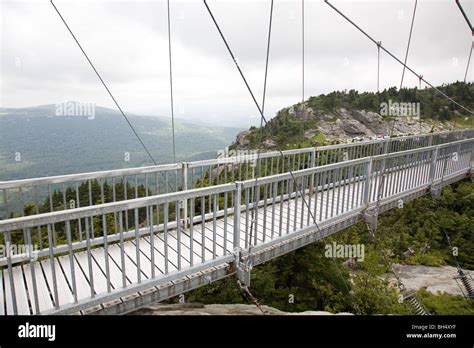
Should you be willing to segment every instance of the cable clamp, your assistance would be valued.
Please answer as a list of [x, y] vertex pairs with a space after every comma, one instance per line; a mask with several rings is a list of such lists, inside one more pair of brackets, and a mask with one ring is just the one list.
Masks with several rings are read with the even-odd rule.
[[234, 252], [234, 261], [237, 278], [240, 284], [245, 287], [250, 287], [250, 273], [253, 266], [250, 256], [245, 260], [242, 254], [242, 249], [237, 248]]

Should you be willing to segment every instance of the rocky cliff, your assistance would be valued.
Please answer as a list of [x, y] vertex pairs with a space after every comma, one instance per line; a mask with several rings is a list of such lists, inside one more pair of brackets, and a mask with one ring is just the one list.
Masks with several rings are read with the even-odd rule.
[[[337, 91], [310, 97], [306, 101], [282, 109], [273, 117], [263, 129], [263, 149], [274, 149], [277, 143], [283, 149], [299, 147], [315, 146], [338, 142], [349, 142], [373, 139], [391, 135], [398, 136], [442, 131], [460, 128], [474, 127], [474, 119], [469, 111], [474, 109], [474, 83], [455, 82], [432, 88], [406, 88], [398, 89], [394, 87], [379, 92]], [[250, 129], [239, 134], [234, 143], [235, 149], [248, 149], [260, 147], [260, 130], [252, 126]], [[456, 104], [442, 96], [440, 91], [454, 99]]]
[[[304, 122], [303, 142], [315, 146], [322, 145], [328, 142], [332, 143], [336, 141], [347, 142], [370, 140], [384, 137], [389, 135], [400, 136], [451, 130], [460, 127], [453, 121], [441, 121], [430, 119], [424, 120], [420, 120], [415, 117], [404, 116], [389, 118], [384, 117], [378, 113], [372, 111], [360, 110], [351, 110], [344, 108], [340, 108], [331, 113], [323, 113], [319, 111], [315, 111], [311, 108], [305, 109]], [[258, 130], [254, 128], [250, 130], [244, 131], [238, 134], [234, 143], [236, 149], [248, 149], [254, 147]], [[265, 149], [273, 149], [277, 146], [275, 141], [268, 133], [264, 138], [261, 146]], [[279, 121], [272, 124], [272, 133], [279, 133], [278, 127]], [[295, 114], [292, 121], [301, 122], [301, 116]], [[288, 120], [288, 117], [280, 122], [282, 123]]]

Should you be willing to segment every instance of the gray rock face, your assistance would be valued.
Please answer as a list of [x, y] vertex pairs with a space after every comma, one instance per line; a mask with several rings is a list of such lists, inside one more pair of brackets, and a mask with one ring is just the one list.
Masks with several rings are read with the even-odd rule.
[[[394, 266], [395, 270], [402, 280], [407, 289], [417, 290], [421, 288], [426, 288], [426, 290], [435, 294], [438, 292], [444, 292], [453, 295], [463, 295], [459, 287], [453, 277], [457, 275], [457, 268], [450, 266], [434, 267], [415, 265], [417, 266], [395, 264]], [[474, 271], [465, 271], [470, 273], [474, 277]]]
[[349, 139], [354, 137], [373, 138], [378, 136], [389, 135], [392, 133], [392, 127], [394, 135], [400, 135], [417, 134], [421, 132], [428, 133], [433, 129], [435, 131], [441, 131], [452, 127], [449, 123], [445, 124], [431, 120], [428, 121], [422, 120], [421, 124], [416, 118], [402, 116], [389, 119], [385, 119], [379, 114], [374, 112], [362, 110], [348, 110], [341, 108], [335, 112], [336, 120], [335, 122], [339, 130], [333, 128], [328, 130], [325, 124], [329, 118], [328, 117], [321, 119], [321, 131], [330, 131], [326, 135], [330, 138], [336, 138]]
[[[308, 108], [303, 113], [299, 111], [294, 113], [297, 117], [302, 117], [306, 120], [317, 120], [317, 126], [310, 129], [305, 129], [305, 138], [310, 139], [320, 132], [329, 140], [342, 140], [349, 141], [355, 138], [359, 140], [368, 140], [392, 134], [398, 136], [423, 133], [436, 132], [453, 129], [455, 125], [448, 122], [444, 123], [432, 120], [422, 120], [421, 122], [415, 118], [407, 116], [400, 116], [388, 119], [375, 112], [362, 110], [349, 110], [341, 108], [330, 114]], [[238, 150], [248, 148], [250, 142], [246, 137], [249, 132], [245, 131], [238, 134], [235, 142]], [[272, 142], [264, 143], [263, 148], [272, 149], [276, 145]]]
[[[283, 312], [277, 309], [267, 306], [262, 306], [264, 313], [259, 308], [254, 305], [242, 304], [214, 304], [206, 305], [194, 303], [185, 303], [183, 304], [158, 304], [147, 306], [131, 314], [137, 315], [333, 315], [333, 313], [322, 311], [310, 311], [295, 313]], [[353, 315], [350, 313], [338, 313], [335, 315]]]
[[243, 131], [239, 133], [238, 132], [235, 143], [237, 149], [243, 149], [247, 148], [250, 144], [250, 140], [245, 137], [251, 132], [247, 131]]

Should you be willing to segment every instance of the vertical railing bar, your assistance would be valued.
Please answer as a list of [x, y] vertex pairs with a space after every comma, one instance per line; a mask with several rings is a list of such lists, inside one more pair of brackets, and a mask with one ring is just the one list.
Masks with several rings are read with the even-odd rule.
[[[50, 211], [52, 212], [54, 211], [52, 193], [51, 188], [51, 184], [48, 184], [49, 199], [50, 205]], [[53, 245], [56, 246], [56, 239], [55, 228], [54, 224], [52, 224], [53, 236]]]
[[301, 179], [301, 214], [300, 225], [300, 229], [302, 229], [304, 224], [305, 203], [305, 198], [306, 182], [306, 178], [308, 177], [302, 176]]
[[48, 238], [49, 248], [49, 257], [51, 265], [52, 276], [53, 282], [53, 286], [54, 304], [56, 309], [60, 308], [59, 307], [59, 300], [57, 284], [56, 271], [53, 248], [53, 241], [50, 224], [48, 224], [47, 227]]
[[271, 184], [272, 192], [272, 211], [271, 230], [271, 238], [273, 241], [275, 229], [275, 206], [276, 202], [275, 202], [277, 194], [277, 190], [278, 182], [275, 182]]
[[181, 217], [180, 210], [181, 212], [180, 201], [178, 200], [176, 201], [175, 202], [175, 206], [176, 224], [177, 244], [178, 264], [178, 270], [181, 270], [182, 266], [182, 262], [181, 243]]
[[227, 218], [228, 212], [227, 214], [228, 204], [228, 191], [224, 192], [224, 243], [223, 247], [224, 251], [224, 255], [228, 254], [227, 253]]
[[[92, 184], [90, 178], [88, 181], [89, 199], [89, 206], [95, 205], [94, 204], [92, 194]], [[92, 238], [93, 240], [95, 235], [94, 232], [94, 226], [93, 217], [91, 217], [90, 220], [91, 228], [91, 232]]]
[[[75, 182], [76, 192], [76, 202], [75, 206], [76, 208], [80, 208], [81, 207], [80, 200], [79, 185], [77, 181]], [[82, 230], [82, 222], [80, 218], [78, 218], [78, 223], [79, 241], [81, 242], [83, 241]]]
[[278, 183], [280, 187], [279, 207], [279, 214], [278, 212], [279, 217], [279, 221], [278, 234], [280, 238], [282, 236], [283, 226], [283, 200], [285, 189], [285, 181], [283, 180], [277, 183], [277, 196], [278, 194]]
[[[155, 234], [152, 228], [152, 232], [150, 236], [150, 246], [151, 260], [153, 265], [155, 265]], [[160, 222], [160, 211], [159, 204], [156, 204], [156, 216], [157, 226], [159, 226]], [[153, 225], [154, 221], [152, 219], [152, 227]]]
[[201, 261], [204, 262], [205, 262], [205, 197], [207, 197], [203, 195], [202, 197], [201, 195]]
[[[297, 227], [297, 223], [298, 201], [299, 190], [297, 190], [298, 186], [298, 179], [297, 177], [294, 183], [294, 188], [295, 198], [294, 202], [295, 202], [294, 216], [293, 227], [293, 231], [296, 231]], [[291, 196], [289, 196], [289, 200], [291, 201]], [[292, 192], [291, 194], [293, 194], [293, 189]], [[296, 156], [295, 157], [296, 159]]]
[[31, 278], [33, 290], [33, 295], [35, 306], [35, 314], [39, 314], [40, 313], [39, 304], [38, 292], [36, 280], [35, 266], [35, 262], [32, 262], [32, 255], [31, 255], [33, 244], [32, 245], [31, 229], [27, 227], [27, 240], [26, 242], [29, 246], [29, 262], [31, 274]]
[[168, 223], [169, 203], [165, 201], [164, 206], [164, 248], [165, 268], [165, 274], [169, 274], [169, 268], [168, 247]]
[[320, 215], [320, 219], [318, 220], [322, 221], [323, 217], [324, 196], [325, 189], [326, 175], [326, 171], [322, 172], [321, 172], [320, 176], [322, 177], [321, 184], [321, 196]]
[[69, 252], [69, 259], [71, 275], [72, 288], [74, 300], [74, 303], [77, 303], [78, 300], [77, 295], [77, 287], [75, 274], [74, 255], [72, 244], [71, 231], [70, 220], [66, 221], [66, 234]]
[[190, 265], [193, 266], [194, 264], [194, 219], [195, 199], [191, 197], [190, 202], [190, 223], [189, 227], [190, 243]]
[[[267, 184], [264, 184], [263, 186], [264, 190], [264, 194], [263, 201], [264, 201], [263, 208], [263, 223], [262, 232], [263, 230], [262, 242], [265, 242], [266, 238], [266, 224], [267, 210], [266, 212], [267, 206], [267, 193], [268, 195], [267, 188]], [[256, 224], [258, 224], [258, 220], [257, 219]]]
[[[308, 192], [309, 190], [308, 197], [309, 195], [308, 200], [307, 214], [306, 225], [309, 226], [310, 224], [311, 211], [312, 201], [314, 189], [314, 182], [315, 176], [316, 175], [312, 174], [311, 175], [307, 177], [307, 179], [309, 183], [309, 187]], [[311, 164], [310, 165], [312, 168]]]
[[213, 216], [213, 259], [216, 259], [217, 255], [216, 251], [216, 247], [217, 241], [216, 243], [217, 235], [217, 229], [216, 225], [217, 221], [217, 210], [218, 196], [219, 195], [215, 194], [213, 196], [213, 212], [212, 210]]
[[336, 211], [336, 215], [340, 214], [339, 213], [340, 196], [341, 192], [341, 187], [343, 184], [343, 172], [344, 168], [339, 167], [337, 171], [337, 180], [336, 178], [337, 186], [337, 196]]
[[[38, 192], [38, 188], [35, 184], [33, 191], [34, 189], [34, 197], [36, 209], [36, 214], [39, 214], [39, 201]], [[40, 249], [43, 249], [42, 232], [40, 226], [37, 226], [38, 237], [39, 245]], [[6, 190], [4, 190], [4, 194], [6, 195]]]
[[291, 222], [290, 217], [291, 211], [290, 207], [291, 199], [291, 195], [293, 191], [293, 181], [289, 180], [287, 180], [287, 187], [288, 191], [287, 193], [288, 197], [287, 212], [287, 234], [291, 233], [290, 232], [290, 224]]
[[[106, 272], [107, 288], [107, 292], [110, 293], [111, 291], [110, 270], [109, 258], [108, 253], [108, 238], [107, 221], [106, 216], [104, 213], [102, 216], [103, 240], [104, 238], [104, 255]], [[103, 184], [102, 186], [102, 192], [103, 190]]]
[[[112, 180], [112, 198], [113, 202], [116, 202], [116, 186], [115, 177], [113, 177]], [[115, 209], [114, 212], [114, 232], [116, 235], [117, 231], [117, 227], [116, 229], [117, 223], [117, 213]]]
[[91, 294], [91, 298], [95, 297], [94, 281], [92, 264], [91, 253], [90, 239], [89, 228], [89, 219], [85, 217], [85, 224], [86, 244], [86, 250], [88, 262], [89, 279]]
[[[320, 173], [316, 173], [314, 177], [314, 189], [313, 187], [314, 193], [314, 213], [313, 211], [314, 220], [316, 220], [317, 219], [318, 205], [318, 189], [319, 185]], [[308, 222], [308, 226], [310, 223], [311, 222]], [[316, 221], [312, 221], [314, 222]]]
[[[10, 285], [11, 297], [13, 308], [13, 313], [14, 315], [18, 315], [18, 309], [17, 302], [15, 285], [14, 281], [12, 265], [12, 257], [11, 252], [12, 254], [11, 241], [11, 233], [12, 232], [8, 231], [4, 233], [5, 239], [6, 248], [7, 262], [8, 273]], [[50, 244], [50, 256], [51, 254], [51, 242], [49, 242]]]
[[141, 275], [140, 258], [140, 254], [139, 241], [140, 243], [139, 236], [139, 217], [138, 208], [134, 208], [134, 215], [135, 235], [136, 263], [137, 275], [137, 279], [138, 283], [141, 283]]
[[336, 173], [336, 169], [335, 169], [331, 171], [332, 189], [332, 197], [331, 210], [330, 217], [332, 218], [334, 215], [334, 206], [336, 190], [336, 180], [337, 182]]
[[123, 225], [123, 212], [119, 210], [119, 223], [120, 243], [120, 248], [121, 262], [122, 278], [122, 282], [123, 288], [126, 288], [127, 284], [126, 277], [125, 252], [124, 248]]
[[[151, 246], [150, 253], [150, 258], [151, 278], [154, 279], [156, 275], [155, 270], [154, 246], [154, 220], [153, 209], [153, 205], [150, 205], [147, 209], [147, 219], [150, 230], [150, 248]], [[159, 217], [158, 212], [157, 210], [157, 218]]]
[[[234, 200], [233, 204], [234, 208], [233, 236], [233, 247], [234, 251], [240, 249], [240, 225], [241, 211], [242, 189], [242, 183], [240, 182], [236, 182], [236, 186], [234, 190]], [[247, 247], [247, 242], [248, 238], [246, 234], [245, 239], [245, 247]], [[248, 210], [248, 205], [246, 205], [246, 210]]]
[[245, 208], [246, 206], [245, 215], [245, 220], [246, 218], [245, 227], [245, 248], [248, 248], [250, 244], [253, 241], [249, 240], [249, 223], [250, 225], [249, 218], [249, 209], [250, 193], [250, 188], [246, 188], [248, 189], [245, 189]]

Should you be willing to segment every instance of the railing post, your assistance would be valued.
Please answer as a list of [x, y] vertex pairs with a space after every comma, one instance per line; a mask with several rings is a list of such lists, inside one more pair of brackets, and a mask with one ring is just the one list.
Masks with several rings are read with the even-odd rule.
[[377, 228], [378, 222], [378, 205], [373, 211], [369, 211], [368, 209], [370, 201], [370, 195], [371, 175], [373, 167], [373, 157], [370, 157], [370, 161], [367, 163], [366, 170], [366, 177], [363, 197], [363, 201], [365, 205], [365, 209], [362, 213], [362, 218], [366, 223], [368, 227], [370, 233], [375, 236]]
[[[188, 189], [188, 163], [186, 162], [182, 162], [183, 183], [183, 185], [182, 191], [187, 191]], [[184, 227], [186, 230], [188, 223], [188, 207], [187, 200], [186, 198], [183, 202], [183, 211]]]
[[311, 164], [311, 168], [314, 168], [316, 165], [316, 161], [317, 149], [318, 148], [314, 147], [312, 153]]
[[242, 193], [243, 183], [242, 181], [237, 181], [236, 183], [235, 181], [234, 198], [234, 221], [233, 226], [234, 224], [233, 239], [233, 246], [234, 250], [239, 249], [240, 247], [240, 225], [241, 203], [241, 197]]
[[[312, 153], [311, 164], [311, 168], [315, 168], [316, 166], [316, 159], [317, 151], [316, 147], [314, 147]], [[314, 191], [314, 186], [315, 176], [313, 173], [311, 176], [310, 191], [310, 196]]]
[[384, 144], [384, 148], [383, 152], [384, 154], [388, 154], [389, 149], [388, 146], [390, 142], [389, 139], [387, 139]]
[[429, 179], [431, 187], [433, 185], [435, 177], [436, 167], [437, 158], [438, 156], [439, 146], [437, 146], [432, 152], [432, 157], [430, 167]]
[[367, 163], [366, 170], [365, 186], [364, 188], [363, 201], [365, 205], [368, 205], [369, 201], [369, 193], [370, 189], [371, 175], [373, 164], [373, 157], [370, 157], [370, 161]]
[[471, 144], [471, 151], [469, 165], [469, 176], [470, 178], [472, 183], [474, 183], [474, 148]]
[[432, 146], [433, 144], [433, 135], [431, 135], [433, 134], [429, 135], [428, 140], [428, 146]]

